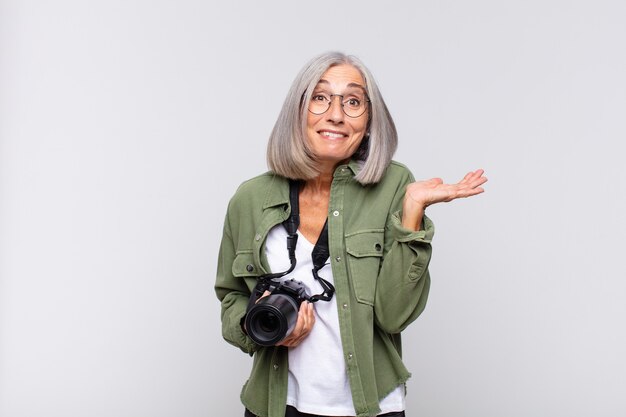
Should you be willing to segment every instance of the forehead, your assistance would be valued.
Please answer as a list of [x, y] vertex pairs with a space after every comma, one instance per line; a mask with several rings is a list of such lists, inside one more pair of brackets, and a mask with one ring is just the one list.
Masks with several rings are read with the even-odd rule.
[[322, 76], [318, 82], [318, 86], [328, 86], [334, 90], [340, 90], [352, 87], [360, 88], [365, 90], [365, 82], [361, 73], [356, 67], [348, 64], [343, 64], [330, 67]]

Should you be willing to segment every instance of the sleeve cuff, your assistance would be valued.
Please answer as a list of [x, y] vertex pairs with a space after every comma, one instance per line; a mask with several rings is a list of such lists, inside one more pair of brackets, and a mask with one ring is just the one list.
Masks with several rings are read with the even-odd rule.
[[253, 341], [244, 331], [242, 324], [246, 314], [245, 305], [240, 306], [238, 305], [233, 307], [236, 311], [231, 311], [229, 316], [232, 321], [226, 326], [223, 322], [224, 339], [230, 343], [238, 347], [243, 351], [251, 355], [261, 347]]
[[434, 235], [434, 223], [424, 214], [419, 231], [413, 231], [403, 227], [401, 221], [401, 211], [397, 211], [391, 215], [392, 231], [394, 239], [399, 242], [416, 242], [431, 243]]
[[[237, 336], [236, 336], [243, 351], [251, 355], [259, 348], [259, 345], [254, 342], [247, 334], [244, 330], [241, 324], [235, 331], [237, 332]], [[245, 317], [241, 319], [243, 321]]]

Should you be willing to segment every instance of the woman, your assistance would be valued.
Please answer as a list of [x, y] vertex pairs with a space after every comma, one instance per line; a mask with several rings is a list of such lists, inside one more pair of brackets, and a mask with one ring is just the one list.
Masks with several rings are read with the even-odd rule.
[[[271, 171], [242, 184], [229, 204], [220, 251], [215, 289], [222, 306], [223, 338], [254, 357], [253, 370], [240, 395], [248, 416], [276, 417], [289, 416], [404, 416], [404, 384], [410, 375], [401, 361], [400, 333], [423, 311], [428, 294], [430, 279], [427, 267], [430, 259], [433, 224], [423, 213], [427, 206], [481, 193], [485, 178], [482, 170], [470, 172], [458, 184], [445, 184], [438, 178], [416, 182], [406, 167], [390, 160], [398, 144], [395, 126], [370, 72], [358, 59], [338, 53], [325, 53], [311, 60], [297, 76], [288, 94], [268, 144], [268, 163]], [[256, 285], [281, 270], [289, 273], [271, 280], [276, 283], [292, 277], [301, 282], [309, 301], [301, 302], [294, 329], [273, 346], [262, 346], [247, 333], [247, 310], [260, 303], [260, 290], [265, 297], [273, 291]], [[285, 247], [285, 240], [291, 233], [282, 225], [300, 206], [294, 267]], [[312, 273], [314, 243], [324, 243], [326, 230], [329, 255], [326, 266]]]

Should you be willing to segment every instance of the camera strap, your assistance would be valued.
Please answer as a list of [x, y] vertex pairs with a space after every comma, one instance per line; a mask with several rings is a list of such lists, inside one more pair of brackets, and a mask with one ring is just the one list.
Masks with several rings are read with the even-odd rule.
[[[335, 289], [332, 284], [318, 275], [318, 271], [324, 267], [329, 257], [328, 228], [328, 219], [326, 219], [322, 230], [315, 245], [311, 255], [314, 268], [311, 270], [314, 277], [321, 285], [324, 291], [322, 293], [311, 296], [309, 302], [315, 302], [319, 300], [326, 301], [330, 301], [334, 295]], [[297, 232], [300, 223], [299, 208], [299, 194], [302, 182], [290, 180], [289, 184], [290, 188], [290, 198], [291, 212], [289, 217], [283, 224], [288, 234], [287, 243], [290, 260], [293, 259], [292, 264], [295, 268], [295, 249], [298, 237]]]
[[[280, 278], [292, 272], [295, 268], [297, 262], [295, 253], [298, 237], [297, 231], [300, 223], [299, 208], [299, 193], [303, 182], [290, 180], [289, 184], [290, 188], [290, 198], [291, 212], [289, 217], [282, 223], [287, 232], [287, 246], [290, 262], [290, 268], [283, 272], [267, 274], [259, 277], [259, 282], [255, 289], [255, 300], [251, 298], [248, 309], [261, 297], [266, 290], [270, 290], [272, 286], [272, 280]], [[334, 295], [335, 289], [332, 284], [318, 275], [318, 271], [324, 267], [329, 257], [328, 230], [328, 219], [327, 219], [311, 254], [314, 268], [312, 270], [313, 277], [318, 281], [324, 291], [308, 298], [309, 302], [324, 301], [330, 301]]]

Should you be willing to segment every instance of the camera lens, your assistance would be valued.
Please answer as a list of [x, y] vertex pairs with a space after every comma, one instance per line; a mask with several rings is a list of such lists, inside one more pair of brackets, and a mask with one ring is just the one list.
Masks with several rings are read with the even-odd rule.
[[259, 327], [263, 332], [270, 333], [275, 332], [280, 326], [280, 322], [278, 317], [273, 313], [268, 311], [259, 318], [258, 323]]
[[266, 297], [262, 298], [248, 311], [245, 322], [248, 335], [257, 343], [264, 346], [270, 346], [274, 345], [282, 340], [292, 332], [297, 320], [299, 305], [291, 296], [284, 294], [273, 294]]

